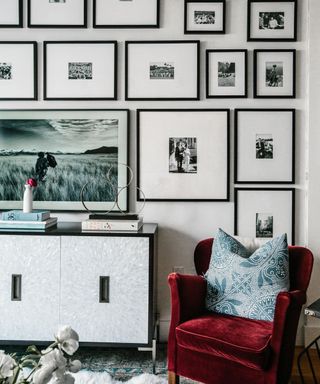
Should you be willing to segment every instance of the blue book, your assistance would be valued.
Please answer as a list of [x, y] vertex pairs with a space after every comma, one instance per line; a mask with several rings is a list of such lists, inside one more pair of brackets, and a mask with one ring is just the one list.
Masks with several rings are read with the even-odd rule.
[[25, 213], [21, 210], [10, 210], [12, 211], [3, 212], [2, 215], [2, 220], [5, 221], [42, 221], [46, 220], [50, 218], [50, 211], [38, 210], [33, 210], [35, 211], [29, 213]]

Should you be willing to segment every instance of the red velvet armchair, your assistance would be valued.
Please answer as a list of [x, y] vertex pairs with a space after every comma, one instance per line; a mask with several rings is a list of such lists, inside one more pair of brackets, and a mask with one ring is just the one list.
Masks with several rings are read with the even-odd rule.
[[184, 376], [200, 382], [211, 384], [287, 384], [290, 378], [298, 323], [302, 305], [306, 302], [306, 292], [310, 280], [313, 264], [313, 256], [310, 250], [302, 247], [289, 246], [290, 278], [290, 291], [280, 293], [277, 297], [274, 322], [260, 321], [208, 312], [205, 308], [206, 281], [201, 275], [207, 271], [210, 261], [213, 238], [200, 241], [195, 250], [195, 265], [198, 276], [184, 275], [174, 273], [169, 275], [169, 283], [171, 290], [171, 298], [172, 312], [168, 343], [168, 360], [169, 384], [173, 384], [179, 382], [179, 376]]

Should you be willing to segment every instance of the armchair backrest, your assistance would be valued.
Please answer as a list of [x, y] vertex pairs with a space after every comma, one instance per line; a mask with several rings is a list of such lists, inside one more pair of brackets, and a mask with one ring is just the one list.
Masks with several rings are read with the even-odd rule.
[[[308, 249], [304, 247], [294, 246], [289, 246], [289, 255], [290, 277], [290, 290], [300, 290], [305, 292], [308, 286], [310, 281], [313, 264], [313, 256], [312, 252]], [[199, 242], [195, 249], [194, 254], [194, 260], [196, 271], [198, 275], [202, 275], [208, 270], [211, 256], [213, 242], [214, 240], [213, 238], [209, 238]]]

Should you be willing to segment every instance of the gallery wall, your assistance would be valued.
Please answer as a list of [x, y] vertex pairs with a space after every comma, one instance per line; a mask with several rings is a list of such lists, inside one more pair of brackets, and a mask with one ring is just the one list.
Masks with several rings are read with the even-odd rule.
[[[296, 225], [295, 232], [296, 244], [306, 245], [307, 241], [307, 189], [306, 172], [307, 168], [308, 122], [308, 1], [300, 0], [298, 14], [298, 42], [247, 42], [247, 19], [246, 10], [247, 0], [226, 0], [226, 35], [184, 35], [183, 16], [184, 0], [161, 0], [161, 16], [160, 29], [134, 30], [92, 30], [92, 4], [89, 0], [89, 28], [80, 30], [28, 29], [0, 30], [0, 40], [34, 40], [39, 42], [39, 92], [42, 99], [42, 57], [44, 40], [117, 40], [119, 44], [118, 59], [118, 101], [60, 101], [0, 102], [0, 109], [54, 109], [127, 108], [131, 110], [130, 125], [130, 164], [135, 170], [136, 162], [136, 117], [135, 110], [141, 108], [231, 108], [231, 169], [230, 180], [233, 180], [233, 132], [234, 108], [293, 108], [297, 109], [296, 124], [296, 207]], [[183, 267], [185, 273], [194, 273], [193, 260], [193, 250], [199, 240], [213, 236], [219, 227], [232, 234], [234, 229], [234, 200], [233, 183], [231, 183], [231, 197], [229, 202], [147, 202], [143, 212], [145, 222], [159, 223], [158, 272], [158, 307], [160, 315], [161, 339], [166, 339], [170, 316], [170, 300], [167, 282], [167, 277], [174, 267]], [[124, 100], [124, 41], [129, 40], [175, 40], [184, 40], [197, 39], [201, 40], [201, 101], [141, 101], [137, 102]], [[297, 49], [297, 94], [295, 99], [253, 99], [253, 49]], [[249, 97], [245, 99], [205, 99], [205, 49], [249, 49], [248, 66], [248, 81]], [[59, 214], [59, 220], [72, 221], [79, 221], [86, 218], [85, 214], [69, 214]], [[130, 192], [130, 210], [138, 209], [140, 203], [136, 203], [136, 195], [133, 188]], [[158, 143], [151, 141], [150, 146]], [[298, 342], [302, 340], [299, 335]]]

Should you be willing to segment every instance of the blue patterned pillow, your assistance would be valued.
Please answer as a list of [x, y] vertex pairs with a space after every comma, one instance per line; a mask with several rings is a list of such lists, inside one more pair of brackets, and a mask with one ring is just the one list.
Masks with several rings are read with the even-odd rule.
[[273, 239], [269, 241], [250, 255], [249, 251], [240, 243], [235, 239], [220, 229], [214, 241], [209, 268], [205, 276], [207, 283], [206, 308], [211, 311], [254, 319], [273, 321], [276, 297], [280, 291], [289, 291], [289, 258], [287, 240], [286, 234]]

